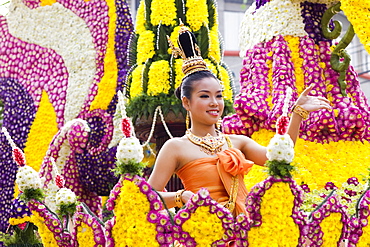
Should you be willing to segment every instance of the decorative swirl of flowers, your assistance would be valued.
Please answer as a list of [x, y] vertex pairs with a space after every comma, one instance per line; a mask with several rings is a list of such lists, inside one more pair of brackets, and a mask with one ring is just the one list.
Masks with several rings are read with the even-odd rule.
[[211, 198], [207, 189], [202, 188], [186, 203], [186, 207], [178, 211], [174, 218], [175, 224], [173, 231], [174, 240], [176, 240], [184, 246], [211, 246], [225, 246], [227, 242], [235, 239], [233, 229], [233, 225], [234, 221], [232, 215], [229, 210], [224, 207], [213, 200]]
[[63, 231], [63, 228], [61, 223], [57, 216], [50, 212], [44, 205], [37, 201], [31, 200], [28, 205], [32, 213], [31, 220], [38, 228], [39, 234], [42, 240], [43, 245], [47, 247], [63, 246], [67, 247], [71, 245], [70, 240], [71, 242], [71, 235], [67, 232]]
[[358, 202], [357, 211], [356, 216], [352, 216], [350, 220], [349, 225], [350, 232], [347, 236], [348, 241], [348, 246], [366, 246], [367, 243], [370, 236], [370, 232], [369, 219], [370, 212], [369, 208], [370, 202], [370, 190], [366, 190], [362, 195]]
[[324, 243], [330, 246], [334, 246], [343, 241], [346, 235], [346, 229], [344, 225], [348, 224], [349, 218], [343, 210], [336, 195], [329, 195], [324, 201], [316, 210], [311, 213], [309, 217], [310, 223], [306, 227], [308, 232], [307, 237], [310, 242], [310, 246], [320, 246]]
[[176, 19], [177, 16], [175, 2], [174, 0], [152, 0], [151, 3], [151, 15], [150, 17], [152, 25], [155, 26], [162, 24], [163, 25], [170, 26], [174, 26], [175, 25], [177, 20]]
[[83, 212], [83, 206], [77, 206], [77, 211], [74, 216], [74, 232], [72, 236], [75, 242], [80, 245], [89, 246], [106, 246], [105, 229], [103, 226], [101, 221], [94, 216], [90, 214]]
[[368, 23], [370, 19], [369, 15], [370, 13], [370, 1], [366, 0], [362, 1], [346, 0], [341, 0], [341, 8], [350, 22], [353, 26], [355, 31], [364, 47], [370, 54], [370, 33], [368, 29]]
[[126, 176], [122, 178], [122, 185], [116, 186], [111, 195], [107, 203], [110, 209], [114, 205], [115, 222], [109, 231], [111, 236], [114, 240], [114, 242], [131, 246], [135, 243], [140, 243], [146, 246], [167, 246], [173, 241], [169, 234], [170, 224], [168, 216], [162, 213], [162, 204], [157, 195], [151, 188], [149, 184], [142, 178], [137, 176]]
[[163, 93], [168, 94], [170, 87], [171, 87], [169, 82], [170, 76], [169, 72], [170, 68], [169, 64], [167, 60], [158, 60], [160, 61], [156, 61], [151, 64], [149, 69], [148, 76], [149, 77], [148, 82], [147, 94], [151, 96], [155, 96], [161, 93]]
[[[287, 177], [285, 178], [276, 178], [270, 175], [268, 178], [257, 184], [251, 189], [246, 200], [246, 208], [253, 223], [248, 234], [248, 241], [250, 245], [261, 246], [265, 243], [276, 244], [283, 242], [293, 246], [298, 245], [298, 241], [302, 243], [304, 234], [300, 233], [300, 229], [304, 224], [304, 218], [299, 210], [298, 210], [303, 201], [303, 191], [296, 183], [293, 179]], [[284, 195], [287, 199], [283, 201], [279, 200], [279, 195]], [[276, 234], [272, 233], [275, 229]]]

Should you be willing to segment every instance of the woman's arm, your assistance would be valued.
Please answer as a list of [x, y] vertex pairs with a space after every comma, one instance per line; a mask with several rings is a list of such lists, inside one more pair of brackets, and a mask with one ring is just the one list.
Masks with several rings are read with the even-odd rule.
[[[330, 110], [331, 109], [330, 102], [329, 100], [323, 97], [317, 96], [310, 96], [308, 95], [310, 91], [311, 91], [313, 87], [313, 83], [307, 88], [305, 89], [297, 100], [295, 104], [295, 106], [299, 106], [303, 108], [305, 110], [309, 112], [315, 111], [321, 109], [326, 109]], [[290, 136], [293, 142], [295, 143], [299, 134], [300, 125], [302, 120], [302, 118], [300, 115], [293, 111], [288, 128], [287, 132]]]
[[[179, 159], [178, 154], [180, 147], [180, 142], [178, 138], [166, 141], [157, 156], [153, 171], [150, 176], [148, 182], [152, 187], [159, 192], [165, 202], [167, 207], [171, 208], [176, 206], [175, 200], [176, 192], [163, 192], [164, 189], [171, 177], [175, 172], [177, 168]], [[189, 191], [185, 191], [182, 195], [182, 200], [185, 204], [189, 200], [193, 193]]]

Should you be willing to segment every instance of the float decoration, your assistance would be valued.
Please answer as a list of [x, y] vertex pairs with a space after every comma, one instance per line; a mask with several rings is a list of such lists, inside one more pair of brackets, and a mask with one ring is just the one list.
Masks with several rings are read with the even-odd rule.
[[227, 209], [213, 200], [211, 198], [207, 189], [201, 188], [197, 193], [193, 195], [191, 199], [186, 203], [185, 208], [179, 210], [175, 216], [174, 219], [175, 224], [173, 228], [173, 233], [174, 239], [184, 246], [188, 247], [193, 246], [224, 246], [231, 241], [235, 241], [234, 220], [231, 212]]

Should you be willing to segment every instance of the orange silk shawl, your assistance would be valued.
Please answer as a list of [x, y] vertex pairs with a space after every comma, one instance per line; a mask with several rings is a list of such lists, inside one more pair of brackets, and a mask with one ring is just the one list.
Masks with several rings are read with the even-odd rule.
[[240, 150], [233, 148], [229, 148], [221, 152], [217, 153], [217, 156], [203, 158], [189, 162], [176, 172], [181, 180], [186, 190], [192, 191], [193, 193], [197, 193], [202, 188], [206, 188], [209, 190], [211, 198], [223, 205], [228, 202], [232, 183], [232, 177], [237, 176], [239, 183], [234, 212], [233, 213], [235, 216], [241, 213], [247, 214], [245, 207], [245, 202], [247, 194], [247, 190], [244, 183], [244, 177], [250, 170], [254, 164], [252, 161], [246, 160], [244, 155]]

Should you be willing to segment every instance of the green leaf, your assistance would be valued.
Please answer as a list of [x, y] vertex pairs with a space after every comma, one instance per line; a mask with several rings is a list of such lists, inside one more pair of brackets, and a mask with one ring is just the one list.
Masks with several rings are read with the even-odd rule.
[[209, 21], [208, 19], [209, 23], [209, 29], [213, 29], [212, 28], [216, 23], [217, 22], [216, 17], [216, 8], [217, 8], [216, 4], [214, 0], [207, 0], [208, 11]]
[[116, 168], [112, 169], [112, 170], [116, 176], [120, 176], [126, 174], [137, 175], [142, 176], [143, 174], [143, 170], [146, 166], [147, 168], [147, 163], [141, 162], [134, 162], [133, 160], [129, 160], [129, 162], [128, 163], [124, 163], [119, 161], [116, 162]]
[[150, 68], [151, 62], [152, 64], [152, 59], [147, 59], [146, 63], [145, 61], [144, 69], [142, 77], [143, 88], [143, 92], [146, 93], [147, 91], [149, 77], [148, 79], [148, 73]]
[[168, 60], [168, 51], [167, 53], [169, 46], [167, 40], [167, 36], [166, 38], [167, 33], [171, 33], [170, 32], [164, 25], [158, 25], [157, 30], [158, 35], [157, 37], [158, 51], [159, 55], [167, 55], [167, 59], [164, 60]]
[[183, 0], [175, 0], [176, 7], [177, 11], [177, 17], [184, 23], [186, 23], [186, 16], [184, 12], [185, 6], [182, 4], [184, 3]]
[[45, 197], [42, 190], [40, 188], [36, 189], [30, 188], [32, 189], [25, 189], [20, 195], [20, 199], [26, 202], [27, 202], [33, 199], [37, 201], [43, 201], [44, 197]]
[[151, 17], [150, 19], [151, 13], [151, 5], [152, 1], [150, 0], [144, 0], [145, 6], [145, 15], [146, 21], [145, 26], [147, 30], [153, 30], [153, 27], [151, 23]]
[[203, 25], [198, 32], [197, 40], [198, 42], [199, 47], [201, 51], [201, 55], [204, 59], [208, 58], [209, 42], [209, 29], [205, 26]]
[[137, 60], [137, 43], [139, 35], [135, 34], [137, 33], [132, 33], [129, 40], [128, 49], [128, 66], [132, 66], [136, 64]]
[[270, 160], [266, 162], [267, 168], [268, 166], [268, 174], [271, 176], [279, 177], [284, 178], [282, 177], [287, 177], [291, 178], [292, 177], [291, 172], [296, 168], [289, 163], [284, 162], [286, 161], [279, 161], [275, 160], [271, 161]]

